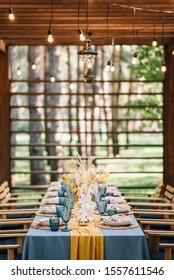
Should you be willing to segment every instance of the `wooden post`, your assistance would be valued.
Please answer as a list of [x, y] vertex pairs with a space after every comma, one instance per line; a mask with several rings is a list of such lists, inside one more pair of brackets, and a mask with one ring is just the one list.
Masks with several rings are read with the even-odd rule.
[[[172, 53], [172, 48], [171, 43], [166, 50], [165, 60], [167, 69], [165, 77], [164, 90], [164, 184], [169, 184], [173, 185], [174, 183], [174, 56]], [[174, 43], [173, 46], [174, 48]]]
[[9, 88], [8, 69], [9, 68], [8, 61], [9, 63], [8, 51], [4, 52], [0, 51], [0, 183], [1, 183], [6, 180], [10, 183], [10, 130], [10, 112], [9, 108], [10, 104], [9, 99], [9, 92], [10, 92]]

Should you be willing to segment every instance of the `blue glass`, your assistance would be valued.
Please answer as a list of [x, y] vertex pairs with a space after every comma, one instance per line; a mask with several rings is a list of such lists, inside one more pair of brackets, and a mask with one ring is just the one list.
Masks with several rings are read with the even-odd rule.
[[64, 190], [60, 189], [59, 191], [58, 189], [58, 196], [60, 197], [64, 197]]
[[74, 200], [70, 198], [66, 198], [64, 201], [64, 205], [68, 210], [69, 208], [69, 210], [73, 208], [74, 204]]
[[50, 227], [51, 231], [58, 231], [59, 227], [59, 218], [57, 217], [51, 217], [49, 220]]
[[115, 209], [109, 209], [108, 211], [108, 215], [111, 216], [117, 214], [117, 210]]
[[68, 223], [71, 217], [71, 211], [68, 210], [70, 209], [65, 208], [62, 213], [62, 219], [65, 224], [65, 228], [61, 231], [69, 231], [68, 228]]
[[56, 206], [56, 211], [57, 217], [62, 217], [62, 213], [65, 207], [66, 206], [60, 205], [58, 206]]
[[102, 216], [106, 211], [107, 209], [106, 203], [103, 201], [99, 201], [97, 204], [97, 209]]
[[107, 188], [106, 185], [99, 185], [98, 190], [98, 191], [101, 195], [102, 197], [105, 196]]
[[60, 205], [64, 205], [65, 206], [64, 204], [66, 199], [66, 197], [59, 197], [59, 203]]

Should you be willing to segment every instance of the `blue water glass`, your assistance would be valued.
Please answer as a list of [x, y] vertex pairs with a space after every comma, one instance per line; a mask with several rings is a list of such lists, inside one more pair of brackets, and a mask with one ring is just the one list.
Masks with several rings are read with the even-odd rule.
[[51, 231], [58, 231], [59, 227], [59, 218], [57, 217], [51, 217], [49, 220], [50, 227]]
[[100, 214], [102, 215], [106, 212], [107, 208], [105, 202], [103, 201], [99, 201], [97, 204], [97, 208]]
[[98, 190], [98, 191], [101, 195], [102, 197], [105, 196], [107, 188], [106, 185], [99, 185]]
[[64, 197], [64, 190], [60, 189], [59, 191], [58, 189], [58, 196], [60, 197]]
[[68, 223], [71, 217], [71, 211], [68, 210], [70, 209], [65, 208], [62, 213], [62, 219], [65, 224], [65, 228], [61, 231], [69, 231], [68, 228]]
[[57, 217], [62, 217], [62, 213], [65, 207], [66, 206], [61, 205], [57, 205], [59, 206], [56, 206], [56, 211]]
[[111, 216], [115, 215], [116, 213], [117, 215], [117, 210], [115, 209], [109, 209], [108, 211], [108, 215]]
[[64, 205], [65, 206], [65, 204], [64, 204], [66, 199], [66, 197], [59, 197], [59, 203], [60, 205]]
[[74, 204], [74, 200], [69, 197], [65, 199], [64, 204], [66, 208], [70, 210], [71, 209], [73, 208]]

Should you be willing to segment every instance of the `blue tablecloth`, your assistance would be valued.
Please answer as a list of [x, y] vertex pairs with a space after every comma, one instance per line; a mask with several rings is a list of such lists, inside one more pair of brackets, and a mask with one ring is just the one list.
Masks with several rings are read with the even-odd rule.
[[[60, 231], [53, 232], [50, 230], [41, 230], [30, 228], [28, 232], [24, 242], [23, 253], [23, 260], [70, 260], [70, 232], [64, 232]], [[115, 230], [101, 229], [104, 236], [104, 260], [150, 260], [149, 252], [145, 236], [140, 227], [135, 228], [123, 230]], [[36, 216], [35, 219], [42, 218], [37, 216]], [[132, 215], [131, 215], [132, 219], [136, 218]]]

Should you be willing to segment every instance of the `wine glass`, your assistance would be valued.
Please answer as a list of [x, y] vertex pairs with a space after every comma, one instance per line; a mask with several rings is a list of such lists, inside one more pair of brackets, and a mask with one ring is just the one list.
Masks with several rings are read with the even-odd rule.
[[66, 206], [60, 205], [58, 206], [56, 206], [56, 211], [57, 217], [60, 217], [58, 218], [62, 217], [62, 213], [65, 207]]
[[99, 185], [98, 190], [98, 191], [102, 197], [104, 197], [106, 193], [107, 187], [106, 189], [106, 185]]
[[68, 223], [71, 217], [71, 211], [69, 209], [65, 208], [62, 212], [62, 216], [61, 216], [64, 223], [65, 223], [65, 228], [61, 231], [66, 231], [64, 232], [69, 231], [68, 228]]
[[[99, 201], [97, 204], [97, 208], [100, 214], [101, 215], [102, 215], [106, 212], [107, 206], [106, 202], [104, 201]], [[101, 218], [100, 222], [102, 220], [102, 216]]]

